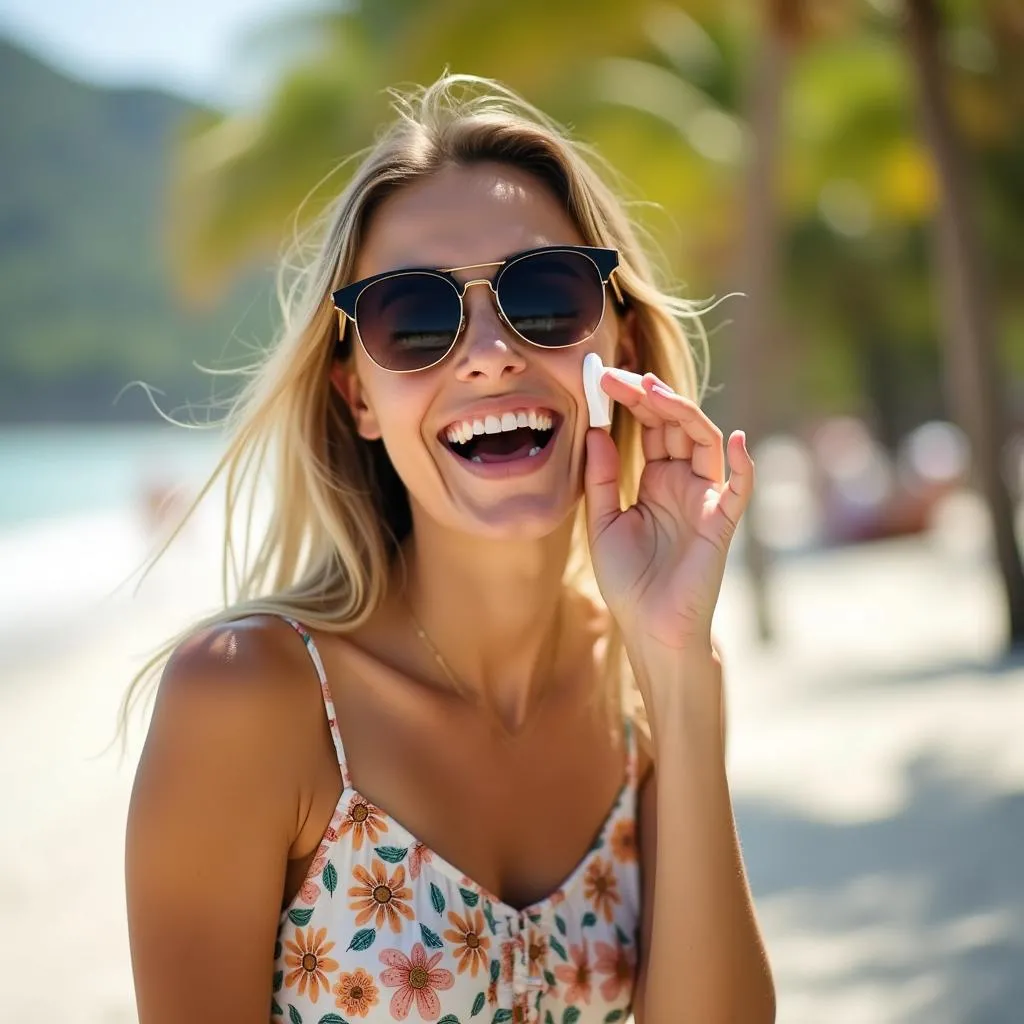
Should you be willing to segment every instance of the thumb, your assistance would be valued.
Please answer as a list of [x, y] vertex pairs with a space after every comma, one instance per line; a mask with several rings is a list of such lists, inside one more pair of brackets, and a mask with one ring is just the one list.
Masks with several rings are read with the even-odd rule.
[[620, 462], [615, 443], [607, 431], [592, 427], [586, 434], [586, 460], [584, 470], [584, 484], [588, 533], [592, 543], [621, 513], [619, 483]]

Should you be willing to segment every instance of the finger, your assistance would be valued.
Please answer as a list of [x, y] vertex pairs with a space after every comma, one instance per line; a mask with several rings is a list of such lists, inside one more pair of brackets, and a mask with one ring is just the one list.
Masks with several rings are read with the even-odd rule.
[[588, 533], [591, 544], [621, 514], [619, 480], [620, 460], [613, 440], [606, 431], [596, 428], [590, 428], [585, 436], [586, 456], [584, 471], [584, 484]]
[[703, 478], [717, 482], [723, 481], [725, 473], [725, 459], [722, 441], [722, 432], [693, 401], [656, 385], [650, 385], [649, 393], [652, 407], [684, 429], [693, 442], [692, 467], [695, 474]]
[[747, 449], [744, 431], [736, 431], [730, 436], [727, 446], [727, 450], [730, 472], [727, 484], [719, 496], [718, 511], [728, 523], [728, 530], [734, 531], [749, 504], [754, 489], [755, 475], [754, 462]]
[[601, 379], [602, 389], [615, 401], [628, 408], [642, 425], [651, 428], [662, 426], [666, 420], [665, 415], [656, 410], [647, 399], [647, 393], [644, 387], [626, 382], [607, 373]]
[[693, 457], [694, 442], [685, 427], [673, 422], [668, 422], [664, 428], [665, 445], [669, 456], [675, 460], [689, 460]]

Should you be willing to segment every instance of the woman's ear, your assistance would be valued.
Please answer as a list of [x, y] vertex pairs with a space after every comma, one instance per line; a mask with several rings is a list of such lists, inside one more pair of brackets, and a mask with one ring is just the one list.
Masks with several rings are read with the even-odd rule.
[[366, 440], [379, 440], [382, 436], [376, 415], [367, 401], [365, 393], [354, 366], [354, 360], [350, 359], [344, 362], [340, 360], [335, 361], [330, 372], [330, 383], [342, 397], [349, 409], [355, 423], [359, 436]]
[[638, 363], [638, 348], [636, 315], [634, 309], [627, 309], [619, 320], [619, 334], [616, 345], [615, 366], [636, 373], [643, 372]]

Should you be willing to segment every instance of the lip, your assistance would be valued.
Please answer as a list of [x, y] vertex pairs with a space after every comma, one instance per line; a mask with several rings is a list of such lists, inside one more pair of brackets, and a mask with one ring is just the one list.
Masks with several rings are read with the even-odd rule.
[[[531, 474], [540, 470], [549, 462], [559, 437], [563, 421], [559, 418], [554, 427], [551, 437], [546, 445], [538, 455], [524, 457], [510, 462], [498, 463], [475, 463], [458, 455], [442, 442], [441, 446], [447, 456], [465, 470], [478, 477], [490, 480], [512, 479]], [[502, 411], [514, 411], [511, 407]], [[514, 408], [522, 408], [521, 404]]]

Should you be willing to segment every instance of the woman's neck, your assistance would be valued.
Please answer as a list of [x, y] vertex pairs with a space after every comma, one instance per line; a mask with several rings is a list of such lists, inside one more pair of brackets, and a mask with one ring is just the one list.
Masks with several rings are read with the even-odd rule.
[[[562, 632], [560, 611], [564, 595], [562, 582], [571, 544], [572, 520], [564, 528], [544, 538], [522, 542], [482, 539], [446, 531], [434, 523], [418, 526], [403, 547], [406, 586], [401, 600], [407, 601], [411, 629], [418, 623], [459, 687], [492, 707], [510, 733], [520, 729], [550, 683]], [[396, 590], [402, 592], [401, 563], [397, 571]]]

